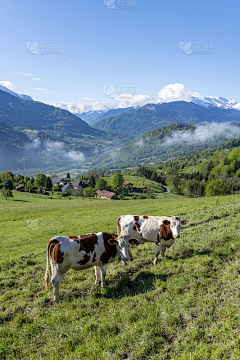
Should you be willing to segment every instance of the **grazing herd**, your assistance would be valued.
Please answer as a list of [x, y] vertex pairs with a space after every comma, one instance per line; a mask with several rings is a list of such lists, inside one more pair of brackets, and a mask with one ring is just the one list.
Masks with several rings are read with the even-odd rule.
[[79, 271], [95, 266], [95, 284], [98, 284], [100, 275], [101, 275], [101, 286], [106, 288], [105, 279], [107, 266], [115, 260], [118, 254], [120, 255], [124, 266], [129, 259], [134, 260], [128, 245], [137, 243], [137, 239], [146, 242], [151, 242], [155, 243], [155, 254], [154, 265], [156, 265], [158, 260], [158, 256], [161, 250], [163, 258], [166, 248], [174, 244], [176, 238], [180, 238], [180, 225], [188, 222], [187, 220], [183, 220], [175, 216], [169, 217], [123, 215], [118, 218], [117, 227], [117, 235], [112, 233], [104, 232], [94, 233], [78, 236], [55, 236], [49, 242], [47, 248], [47, 263], [45, 277], [45, 282], [47, 290], [49, 290], [50, 277], [49, 268], [49, 260], [50, 260], [52, 276], [51, 280], [53, 288], [53, 293], [54, 299], [57, 303], [59, 299], [59, 290], [61, 282], [68, 270], [73, 269]]

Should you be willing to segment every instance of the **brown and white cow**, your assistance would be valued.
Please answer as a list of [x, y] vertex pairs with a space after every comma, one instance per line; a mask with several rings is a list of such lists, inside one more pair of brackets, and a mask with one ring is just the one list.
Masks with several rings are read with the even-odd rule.
[[100, 275], [101, 273], [101, 286], [106, 288], [105, 280], [106, 270], [109, 263], [113, 262], [119, 253], [124, 263], [128, 260], [128, 242], [124, 239], [118, 242], [118, 237], [116, 234], [104, 232], [96, 233], [78, 236], [57, 236], [52, 238], [49, 242], [47, 248], [47, 263], [45, 277], [46, 289], [49, 290], [50, 277], [49, 272], [49, 257], [51, 262], [52, 277], [51, 281], [53, 286], [53, 290], [54, 300], [57, 302], [59, 298], [59, 289], [61, 282], [68, 270], [72, 269], [77, 270], [83, 270], [95, 266], [95, 275], [96, 277], [95, 284], [98, 284]]
[[[158, 255], [162, 249], [162, 257], [164, 257], [164, 254], [167, 247], [171, 247], [174, 243], [176, 238], [180, 238], [180, 224], [186, 224], [189, 220], [182, 220], [178, 217], [174, 216], [170, 217], [161, 216], [163, 217], [151, 216], [123, 215], [118, 218], [118, 223], [117, 230], [119, 237], [118, 239], [124, 238], [126, 240], [135, 239], [139, 239], [145, 242], [152, 242], [156, 244], [155, 253], [154, 265], [156, 265], [158, 260]], [[129, 256], [132, 261], [132, 255], [129, 249]]]

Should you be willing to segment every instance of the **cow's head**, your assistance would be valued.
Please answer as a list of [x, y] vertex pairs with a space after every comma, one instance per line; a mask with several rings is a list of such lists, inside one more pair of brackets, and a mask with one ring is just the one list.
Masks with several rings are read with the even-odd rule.
[[164, 220], [163, 223], [167, 221], [169, 221], [170, 228], [172, 233], [172, 237], [175, 239], [180, 237], [180, 225], [186, 224], [189, 221], [185, 219], [183, 220], [182, 221], [179, 217], [173, 216], [168, 219], [170, 220]]
[[125, 264], [126, 266], [128, 259], [129, 261], [129, 243], [132, 244], [138, 243], [136, 239], [129, 239], [131, 240], [126, 239], [122, 236], [118, 236], [118, 238], [108, 240], [109, 244], [114, 245], [116, 245], [118, 252], [120, 255], [124, 266]]

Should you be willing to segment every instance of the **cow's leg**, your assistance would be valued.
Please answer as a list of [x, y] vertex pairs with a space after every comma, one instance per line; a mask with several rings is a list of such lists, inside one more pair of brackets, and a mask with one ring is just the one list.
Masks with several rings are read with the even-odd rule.
[[160, 253], [161, 245], [157, 246], [156, 244], [155, 251], [154, 265], [157, 265], [159, 253]]
[[166, 249], [166, 246], [162, 246], [162, 251], [161, 252], [162, 258], [164, 258], [164, 254]]
[[66, 273], [62, 274], [57, 271], [57, 268], [56, 270], [56, 274], [52, 279], [53, 293], [54, 301], [57, 302], [58, 302], [59, 298], [59, 290], [61, 282], [64, 277]]
[[56, 266], [54, 262], [54, 261], [51, 260], [50, 264], [51, 266], [51, 274], [52, 272], [51, 283], [56, 274]]
[[101, 287], [104, 287], [105, 289], [106, 285], [105, 280], [107, 265], [109, 264], [101, 264], [100, 270], [101, 278]]
[[133, 261], [133, 256], [129, 248], [128, 253], [129, 251], [129, 257], [130, 261]]
[[95, 284], [98, 285], [99, 284], [100, 270], [100, 266], [94, 266], [95, 270]]

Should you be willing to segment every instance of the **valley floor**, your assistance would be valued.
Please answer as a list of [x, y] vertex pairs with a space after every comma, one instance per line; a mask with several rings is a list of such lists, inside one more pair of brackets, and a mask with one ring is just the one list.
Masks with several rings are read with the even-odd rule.
[[[146, 359], [150, 360], [163, 359], [240, 359], [240, 308], [239, 289], [240, 273], [239, 226], [240, 195], [192, 199], [166, 197], [153, 200], [140, 200], [114, 201], [95, 199], [66, 199], [14, 192], [14, 199], [0, 200], [0, 265], [1, 269], [0, 290], [0, 359], [92, 359]], [[94, 284], [94, 268], [81, 272], [69, 271], [63, 281], [60, 290], [60, 301], [58, 305], [53, 303], [52, 292], [46, 293], [44, 285], [44, 276], [46, 265], [46, 247], [50, 238], [55, 235], [75, 235], [100, 231], [116, 232], [117, 219], [121, 214], [178, 215], [189, 220], [188, 224], [181, 229], [181, 235], [172, 248], [166, 250], [166, 258], [153, 267], [154, 245], [148, 243], [132, 248], [134, 261], [124, 268], [120, 259], [109, 265], [106, 277], [108, 288], [102, 289]]]

